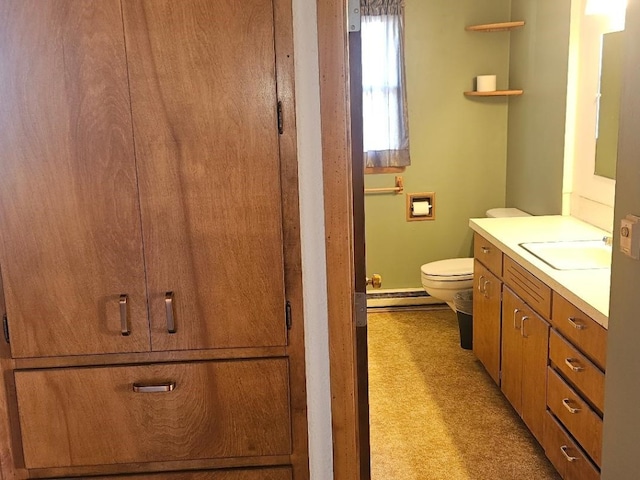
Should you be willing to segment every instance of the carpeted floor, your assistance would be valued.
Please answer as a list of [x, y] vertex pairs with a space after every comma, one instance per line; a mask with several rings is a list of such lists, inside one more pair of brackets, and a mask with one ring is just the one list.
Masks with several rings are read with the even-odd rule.
[[369, 365], [372, 480], [560, 480], [541, 448], [470, 350], [460, 349], [457, 319], [452, 310], [436, 310], [369, 314]]

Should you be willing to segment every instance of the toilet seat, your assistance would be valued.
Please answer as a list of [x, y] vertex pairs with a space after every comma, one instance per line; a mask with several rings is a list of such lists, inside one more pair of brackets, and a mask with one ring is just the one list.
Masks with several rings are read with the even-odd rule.
[[473, 280], [473, 258], [455, 258], [437, 261], [425, 264], [421, 266], [421, 275], [423, 280], [427, 280], [439, 282], [459, 282]]

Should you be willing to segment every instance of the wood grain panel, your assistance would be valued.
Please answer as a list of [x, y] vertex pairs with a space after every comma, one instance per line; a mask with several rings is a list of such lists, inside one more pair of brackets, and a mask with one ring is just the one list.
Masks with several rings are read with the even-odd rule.
[[[580, 448], [571, 438], [553, 416], [549, 411], [545, 416], [544, 441], [543, 445], [547, 456], [558, 471], [564, 480], [600, 480], [600, 473], [591, 463]], [[572, 457], [574, 461], [569, 461], [567, 456]]]
[[[141, 366], [18, 371], [15, 375], [26, 468], [41, 468], [163, 461], [268, 455], [285, 455], [291, 453], [291, 434], [288, 391], [288, 368], [286, 359], [272, 359]], [[132, 384], [162, 384], [175, 382], [174, 391], [158, 393], [135, 393]]]
[[552, 317], [551, 318], [553, 325], [580, 350], [603, 370], [605, 370], [606, 364], [607, 338], [607, 330], [579, 309], [565, 299], [560, 295], [554, 292], [553, 297]]
[[553, 369], [548, 368], [548, 377], [547, 403], [549, 408], [581, 445], [597, 465], [601, 466], [603, 421], [582, 399]]
[[[563, 377], [567, 380], [601, 413], [604, 411], [604, 391], [605, 375], [591, 362], [556, 332], [552, 330], [550, 336], [549, 359], [561, 373]], [[572, 370], [567, 364], [567, 360], [581, 370], [577, 371]]]
[[522, 419], [539, 442], [543, 442], [544, 428], [544, 417], [546, 409], [547, 368], [548, 360], [549, 332], [549, 324], [529, 309], [524, 309], [527, 319], [523, 319], [521, 331], [523, 337], [522, 362]]
[[499, 279], [491, 273], [475, 259], [474, 264], [474, 283], [476, 291], [473, 297], [473, 310], [474, 314], [473, 329], [473, 352], [483, 364], [489, 374], [498, 385], [500, 384], [501, 338], [501, 300], [502, 284]]
[[[286, 345], [282, 210], [275, 68], [273, 8], [271, 0], [232, 1], [186, 0], [131, 0], [123, 3], [130, 75], [136, 151], [140, 189], [151, 320], [153, 350]], [[168, 334], [165, 294], [173, 291], [177, 333]]]
[[505, 255], [503, 269], [503, 281], [520, 297], [539, 314], [548, 319], [551, 313], [551, 289], [545, 284], [509, 257]]
[[[136, 176], [120, 2], [116, 0], [24, 0], [0, 3], [0, 63], [4, 66], [0, 71], [0, 170], [0, 229], [3, 233], [0, 252], [14, 357], [27, 357], [139, 351], [150, 350]], [[121, 336], [119, 298], [122, 293], [129, 296], [128, 310], [131, 335]]]
[[508, 288], [504, 287], [503, 291], [502, 314], [502, 342], [501, 365], [501, 381], [500, 386], [503, 393], [518, 413], [522, 414], [522, 340], [521, 331], [522, 319], [525, 314], [523, 311], [523, 302], [514, 295]]
[[[134, 480], [289, 480], [293, 479], [291, 469], [286, 467], [280, 468], [266, 468], [247, 470], [204, 471], [199, 472], [166, 473], [142, 475], [126, 475], [116, 478], [122, 478]], [[94, 480], [113, 480], [114, 477], [94, 477]]]
[[502, 277], [503, 261], [503, 254], [501, 250], [476, 232], [474, 232], [474, 257], [476, 258], [493, 273], [498, 277]]

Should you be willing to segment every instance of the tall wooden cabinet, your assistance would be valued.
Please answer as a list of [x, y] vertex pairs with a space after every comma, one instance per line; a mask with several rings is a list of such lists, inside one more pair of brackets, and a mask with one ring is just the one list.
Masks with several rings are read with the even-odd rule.
[[0, 363], [7, 383], [3, 391], [4, 412], [0, 458], [5, 479], [192, 470], [212, 470], [201, 478], [253, 478], [253, 473], [224, 473], [231, 467], [266, 467], [258, 478], [308, 478], [297, 176], [295, 141], [291, 7], [287, 0], [0, 0], [0, 97], [0, 263], [7, 347]]

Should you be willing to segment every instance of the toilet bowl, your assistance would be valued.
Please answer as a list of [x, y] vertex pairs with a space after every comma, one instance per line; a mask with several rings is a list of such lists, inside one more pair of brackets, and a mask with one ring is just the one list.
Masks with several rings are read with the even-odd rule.
[[[453, 300], [455, 294], [461, 291], [473, 288], [473, 258], [453, 258], [428, 263], [421, 266], [421, 278], [423, 289], [432, 297], [444, 301], [454, 312], [456, 311]], [[529, 214], [518, 209], [514, 208], [494, 208], [486, 212], [487, 217], [494, 218], [530, 216]]]
[[453, 301], [455, 293], [473, 288], [473, 258], [456, 258], [432, 262], [426, 264], [421, 266], [421, 279], [422, 285], [425, 290], [430, 296], [445, 302], [455, 311], [456, 311]]

